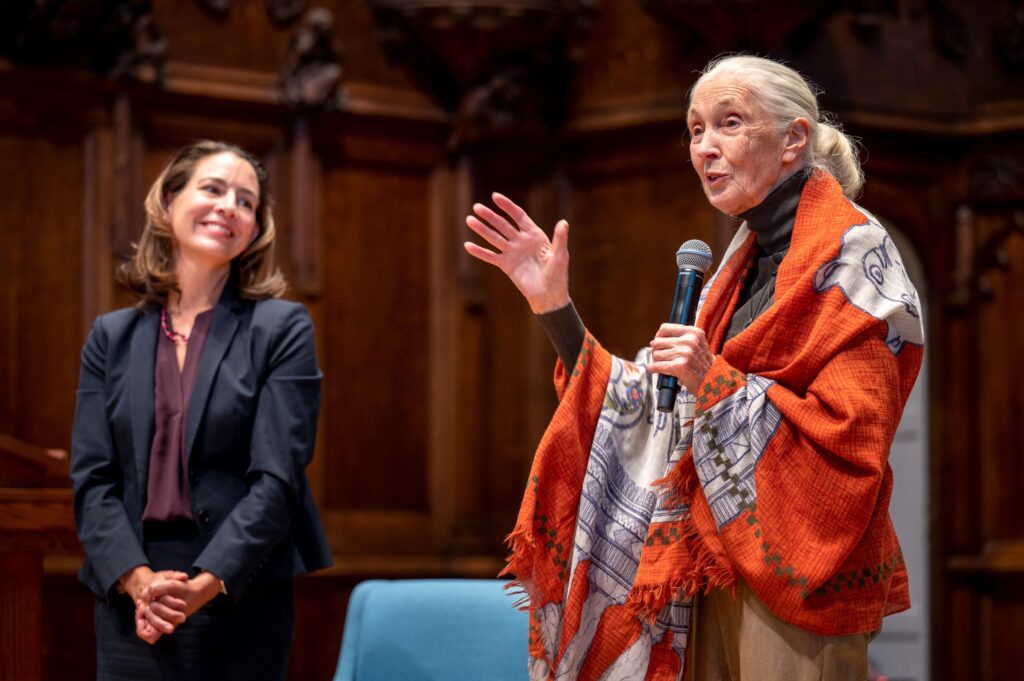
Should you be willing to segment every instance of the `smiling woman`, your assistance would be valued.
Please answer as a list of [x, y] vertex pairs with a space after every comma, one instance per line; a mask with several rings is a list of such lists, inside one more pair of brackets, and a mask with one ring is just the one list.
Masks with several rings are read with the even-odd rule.
[[145, 203], [147, 220], [133, 257], [120, 271], [121, 280], [137, 295], [138, 305], [98, 317], [83, 352], [72, 444], [72, 476], [78, 532], [87, 556], [80, 577], [95, 593], [98, 679], [284, 679], [293, 629], [292, 577], [331, 564], [331, 557], [304, 473], [314, 450], [321, 378], [309, 315], [303, 306], [278, 299], [286, 285], [270, 258], [275, 229], [265, 170], [248, 152], [226, 143], [205, 141], [185, 147], [173, 157], [150, 190]]

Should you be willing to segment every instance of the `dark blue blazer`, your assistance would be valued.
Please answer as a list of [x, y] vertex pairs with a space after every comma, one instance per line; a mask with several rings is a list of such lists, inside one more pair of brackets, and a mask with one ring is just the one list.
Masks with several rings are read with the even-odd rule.
[[[188, 407], [186, 442], [188, 481], [193, 513], [204, 547], [193, 567], [210, 571], [225, 581], [229, 595], [236, 599], [248, 590], [330, 565], [333, 560], [304, 474], [314, 450], [322, 376], [316, 359], [313, 330], [308, 311], [300, 304], [279, 300], [248, 301], [239, 299], [230, 280], [214, 312]], [[87, 556], [79, 577], [98, 596], [110, 598], [120, 574], [148, 561], [143, 551], [142, 526], [154, 417], [154, 367], [160, 316], [157, 310], [122, 309], [98, 317], [84, 347], [73, 430], [71, 472], [77, 530]]]

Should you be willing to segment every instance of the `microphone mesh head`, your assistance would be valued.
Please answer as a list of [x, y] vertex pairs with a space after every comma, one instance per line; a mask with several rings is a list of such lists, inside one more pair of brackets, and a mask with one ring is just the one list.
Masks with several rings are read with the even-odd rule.
[[682, 244], [679, 248], [676, 254], [676, 262], [679, 269], [694, 269], [706, 274], [710, 268], [712, 261], [712, 255], [710, 247], [704, 242], [696, 239], [692, 239]]

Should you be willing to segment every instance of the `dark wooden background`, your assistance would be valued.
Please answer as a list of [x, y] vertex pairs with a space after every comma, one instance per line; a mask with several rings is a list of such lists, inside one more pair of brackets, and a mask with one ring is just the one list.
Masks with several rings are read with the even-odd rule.
[[[325, 383], [320, 438], [310, 477], [335, 553], [336, 567], [299, 581], [297, 634], [290, 678], [328, 680], [336, 664], [347, 593], [363, 577], [494, 576], [500, 567], [533, 451], [555, 403], [549, 377], [555, 355], [512, 285], [462, 253], [467, 209], [497, 189], [522, 202], [545, 227], [564, 215], [571, 222], [572, 294], [588, 326], [614, 352], [630, 355], [650, 338], [668, 307], [674, 249], [686, 238], [702, 238], [721, 255], [732, 224], [707, 206], [682, 144], [685, 92], [708, 57], [738, 49], [784, 58], [824, 88], [823, 102], [867, 148], [864, 206], [903, 230], [924, 263], [928, 306], [932, 677], [938, 681], [1016, 679], [1024, 665], [1024, 408], [1024, 276], [1024, 7], [1019, 0], [852, 0], [838, 1], [578, 0], [479, 2], [476, 10], [410, 0], [342, 0], [310, 2], [165, 0], [4, 2], [0, 24], [0, 434], [37, 447], [68, 449], [81, 345], [95, 315], [127, 303], [111, 276], [140, 230], [142, 196], [172, 149], [198, 137], [224, 138], [262, 156], [271, 172], [280, 237], [276, 255], [292, 286], [289, 295], [313, 310]], [[43, 637], [42, 674], [45, 679], [92, 678], [91, 598], [73, 578], [81, 556], [58, 541], [44, 550], [41, 614]]]

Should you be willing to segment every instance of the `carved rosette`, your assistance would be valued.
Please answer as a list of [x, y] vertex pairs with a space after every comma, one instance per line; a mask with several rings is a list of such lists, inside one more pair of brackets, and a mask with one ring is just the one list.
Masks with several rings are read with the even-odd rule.
[[451, 147], [458, 147], [527, 126], [553, 127], [564, 105], [565, 85], [576, 48], [594, 8], [594, 0], [369, 0], [377, 24], [379, 41], [391, 60], [405, 67], [415, 82], [454, 116]]

